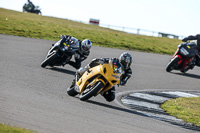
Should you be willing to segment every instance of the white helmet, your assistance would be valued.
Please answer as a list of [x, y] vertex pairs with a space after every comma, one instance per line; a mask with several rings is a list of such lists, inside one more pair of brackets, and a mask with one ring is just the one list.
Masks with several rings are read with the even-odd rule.
[[81, 51], [84, 52], [88, 52], [90, 49], [92, 45], [92, 42], [90, 40], [86, 39], [84, 39], [81, 43]]

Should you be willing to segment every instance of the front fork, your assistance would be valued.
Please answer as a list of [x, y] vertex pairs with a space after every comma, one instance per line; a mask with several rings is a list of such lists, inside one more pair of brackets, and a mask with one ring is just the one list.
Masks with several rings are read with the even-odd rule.
[[56, 46], [52, 45], [52, 46], [49, 50], [46, 57], [47, 59], [53, 52], [54, 50], [56, 53], [56, 48], [57, 50]]
[[76, 84], [78, 81], [80, 77], [76, 72], [75, 77], [74, 81], [75, 79], [74, 83], [75, 87], [75, 92], [76, 90], [79, 94], [80, 93], [80, 89], [78, 85]]
[[174, 53], [173, 58], [177, 55], [178, 55], [179, 51], [179, 49], [176, 49], [178, 50]]
[[175, 56], [179, 56], [177, 57], [181, 60], [178, 62], [178, 66], [179, 65], [182, 63], [183, 59], [181, 55], [179, 53], [179, 49], [176, 49], [178, 50], [174, 53], [173, 58], [175, 58]]

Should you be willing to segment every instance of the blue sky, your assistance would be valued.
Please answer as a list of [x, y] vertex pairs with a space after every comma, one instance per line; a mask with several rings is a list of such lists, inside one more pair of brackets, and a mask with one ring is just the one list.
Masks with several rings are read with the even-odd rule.
[[[173, 34], [180, 35], [184, 36], [193, 35], [200, 33], [200, 0], [100, 0], [51, 0], [32, 0], [33, 4], [40, 6], [42, 10], [42, 14], [46, 16], [51, 16], [86, 22], [91, 18], [99, 19], [101, 24], [120, 26], [143, 29], [151, 31], [168, 33]], [[22, 11], [22, 5], [28, 1], [26, 0], [0, 0], [0, 7], [3, 8], [10, 9], [18, 11]]]

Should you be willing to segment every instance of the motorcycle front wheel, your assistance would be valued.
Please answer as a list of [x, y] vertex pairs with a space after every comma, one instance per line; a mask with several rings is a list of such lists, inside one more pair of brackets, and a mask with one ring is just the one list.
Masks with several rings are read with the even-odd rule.
[[167, 72], [171, 72], [173, 69], [174, 71], [174, 69], [178, 64], [178, 63], [180, 60], [181, 59], [177, 56], [175, 56], [168, 64], [166, 68], [166, 69]]
[[55, 51], [54, 53], [49, 56], [41, 63], [41, 67], [43, 67], [44, 68], [52, 62], [55, 61], [56, 57], [57, 59], [57, 55]]
[[42, 12], [40, 11], [37, 12], [38, 15], [42, 15]]
[[89, 88], [87, 88], [81, 93], [79, 97], [81, 99], [79, 100], [85, 101], [92, 97], [93, 96], [95, 96], [96, 95], [99, 90], [100, 92], [100, 89], [105, 85], [100, 81], [96, 83], [97, 84]]
[[73, 97], [77, 95], [78, 93], [75, 89], [75, 80], [73, 81], [71, 86], [67, 88], [67, 92], [69, 96], [73, 96]]

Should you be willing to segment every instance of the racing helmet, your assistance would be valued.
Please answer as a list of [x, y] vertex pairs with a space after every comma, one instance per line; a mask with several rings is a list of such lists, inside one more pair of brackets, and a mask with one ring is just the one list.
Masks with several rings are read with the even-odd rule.
[[90, 40], [86, 39], [84, 39], [81, 43], [81, 51], [84, 52], [88, 52], [90, 49], [92, 45], [92, 42]]
[[120, 63], [122, 64], [125, 70], [129, 68], [131, 66], [132, 62], [132, 56], [127, 52], [125, 52], [121, 54], [119, 58]]

